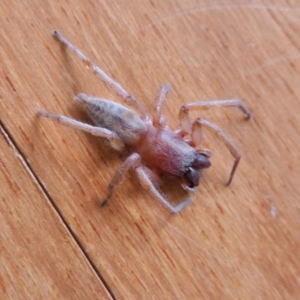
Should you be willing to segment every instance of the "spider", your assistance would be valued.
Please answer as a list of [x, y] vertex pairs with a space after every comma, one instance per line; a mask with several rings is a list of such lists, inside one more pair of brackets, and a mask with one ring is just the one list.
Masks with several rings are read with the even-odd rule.
[[[87, 57], [75, 46], [58, 32], [54, 31], [53, 35], [65, 46], [67, 47], [89, 67], [123, 99], [126, 104], [133, 107], [141, 115], [139, 116], [128, 108], [115, 102], [90, 96], [83, 93], [78, 94], [73, 100], [84, 105], [95, 126], [81, 122], [65, 116], [50, 113], [40, 110], [38, 114], [76, 129], [82, 130], [96, 136], [106, 138], [114, 149], [130, 154], [122, 163], [109, 183], [106, 196], [100, 206], [104, 206], [111, 198], [115, 189], [122, 181], [127, 172], [131, 169], [135, 171], [142, 186], [151, 193], [167, 208], [173, 213], [178, 213], [193, 200], [188, 198], [176, 206], [172, 205], [158, 189], [159, 183], [163, 176], [177, 177], [183, 189], [192, 193], [199, 184], [201, 170], [210, 167], [211, 151], [200, 148], [202, 140], [202, 128], [206, 127], [219, 135], [235, 159], [227, 184], [231, 183], [241, 157], [239, 151], [218, 126], [206, 120], [198, 118], [192, 123], [189, 118], [189, 109], [202, 109], [214, 106], [231, 107], [238, 107], [250, 120], [251, 114], [244, 104], [239, 100], [225, 100], [203, 101], [182, 105], [179, 114], [181, 129], [174, 132], [167, 128], [166, 119], [162, 113], [162, 108], [171, 87], [168, 83], [161, 86], [151, 115], [151, 120], [142, 104]], [[191, 140], [184, 139], [189, 135]]]

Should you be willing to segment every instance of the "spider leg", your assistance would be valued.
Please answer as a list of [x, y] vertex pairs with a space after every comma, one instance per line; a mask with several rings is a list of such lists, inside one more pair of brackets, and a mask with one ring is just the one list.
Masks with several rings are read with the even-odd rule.
[[163, 118], [162, 112], [162, 108], [166, 99], [166, 97], [169, 92], [171, 88], [171, 86], [170, 84], [166, 84], [161, 86], [159, 91], [158, 96], [155, 102], [153, 113], [152, 115], [153, 119], [153, 125], [156, 127], [161, 128], [165, 126], [166, 124], [166, 120], [167, 119]]
[[193, 132], [201, 131], [202, 126], [206, 127], [207, 128], [218, 135], [223, 141], [228, 149], [235, 159], [234, 165], [233, 165], [227, 185], [230, 185], [231, 182], [238, 165], [241, 158], [241, 154], [232, 142], [224, 133], [218, 126], [206, 120], [198, 118], [194, 123], [193, 126]]
[[174, 206], [168, 202], [166, 198], [156, 189], [153, 183], [148, 176], [144, 168], [146, 167], [142, 166], [142, 165], [135, 168], [136, 173], [143, 188], [150, 192], [167, 208], [173, 213], [177, 213], [181, 211], [187, 205], [192, 202], [192, 199], [190, 198], [187, 199], [178, 205]]
[[103, 137], [108, 139], [111, 145], [115, 150], [122, 151], [126, 150], [126, 147], [122, 140], [121, 140], [117, 134], [105, 128], [90, 125], [73, 119], [62, 115], [53, 114], [42, 110], [38, 110], [38, 115], [48, 118], [63, 124], [64, 125], [77, 129], [84, 131], [96, 136]]
[[133, 105], [142, 115], [142, 120], [147, 120], [148, 118], [146, 111], [142, 104], [133, 96], [129, 93], [118, 83], [114, 80], [105, 72], [98, 66], [93, 62], [86, 56], [74, 45], [57, 31], [55, 30], [53, 34], [61, 43], [67, 47], [78, 57], [85, 63], [87, 67], [91, 68], [95, 73], [99, 75], [104, 82], [111, 86], [114, 91], [123, 98], [124, 102], [129, 105]]
[[126, 159], [120, 166], [113, 177], [109, 184], [108, 188], [107, 195], [103, 201], [101, 202], [101, 206], [105, 206], [112, 196], [115, 189], [116, 188], [123, 182], [125, 176], [130, 169], [133, 168], [141, 163], [141, 159], [139, 154], [135, 153], [134, 153], [127, 157]]
[[238, 107], [246, 116], [249, 120], [252, 116], [250, 112], [241, 100], [236, 99], [232, 99], [230, 100], [222, 100], [204, 101], [200, 101], [183, 105], [180, 110], [179, 117], [181, 124], [182, 130], [182, 134], [191, 134], [192, 128], [192, 124], [189, 118], [188, 114], [190, 109], [207, 109], [213, 106], [224, 107]]

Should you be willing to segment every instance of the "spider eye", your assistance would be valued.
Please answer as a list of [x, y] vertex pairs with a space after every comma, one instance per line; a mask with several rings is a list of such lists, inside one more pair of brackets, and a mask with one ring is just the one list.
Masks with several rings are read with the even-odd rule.
[[202, 169], [210, 167], [211, 164], [207, 156], [203, 154], [197, 153], [196, 152], [196, 156], [193, 162], [192, 167], [196, 169]]
[[199, 185], [200, 177], [199, 172], [192, 168], [189, 168], [184, 174], [184, 178], [186, 181], [189, 187], [192, 188]]

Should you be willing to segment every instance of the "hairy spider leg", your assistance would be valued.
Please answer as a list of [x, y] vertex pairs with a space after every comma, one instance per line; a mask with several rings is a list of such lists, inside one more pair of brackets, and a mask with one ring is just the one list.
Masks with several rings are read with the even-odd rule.
[[96, 136], [107, 138], [114, 149], [120, 151], [120, 152], [125, 151], [126, 147], [122, 140], [121, 140], [117, 134], [105, 128], [90, 125], [76, 120], [62, 115], [54, 114], [41, 110], [39, 110], [37, 115], [43, 116], [63, 124], [64, 125], [77, 129], [84, 131]]
[[246, 116], [249, 120], [252, 116], [250, 112], [246, 106], [245, 106], [241, 100], [237, 99], [232, 99], [230, 100], [220, 100], [204, 101], [200, 101], [192, 103], [187, 104], [182, 106], [179, 113], [179, 117], [181, 124], [182, 132], [183, 130], [182, 135], [189, 134], [191, 134], [192, 128], [192, 124], [188, 116], [189, 110], [200, 109], [207, 109], [214, 106], [221, 107], [238, 107]]
[[108, 186], [107, 196], [105, 198], [101, 203], [101, 206], [105, 206], [112, 196], [114, 191], [122, 182], [127, 172], [131, 169], [135, 170], [136, 173], [143, 188], [150, 192], [167, 208], [173, 213], [177, 213], [181, 211], [185, 206], [192, 202], [192, 200], [190, 197], [178, 205], [176, 206], [171, 205], [168, 201], [156, 188], [153, 182], [150, 178], [149, 173], [149, 169], [141, 164], [142, 161], [140, 155], [136, 153], [133, 153], [122, 163], [116, 172]]
[[125, 176], [129, 170], [134, 168], [140, 164], [141, 164], [141, 159], [140, 155], [136, 153], [132, 153], [131, 155], [127, 157], [125, 161], [121, 164], [111, 180], [108, 186], [107, 194], [105, 198], [101, 201], [101, 206], [105, 206], [107, 203], [111, 198], [116, 187], [117, 188], [123, 181]]
[[62, 44], [66, 46], [78, 57], [89, 67], [97, 74], [99, 75], [102, 80], [110, 86], [111, 86], [114, 91], [123, 98], [124, 102], [129, 105], [133, 105], [141, 114], [141, 118], [144, 120], [148, 120], [148, 116], [144, 107], [136, 98], [125, 90], [119, 83], [114, 80], [105, 72], [85, 55], [74, 45], [57, 31], [55, 30], [53, 34]]
[[166, 99], [167, 95], [170, 91], [171, 90], [171, 86], [170, 84], [166, 84], [161, 86], [156, 100], [155, 102], [153, 111], [152, 116], [153, 125], [158, 128], [162, 128], [166, 126], [166, 119], [162, 114], [162, 108]]
[[188, 198], [176, 206], [174, 206], [170, 203], [168, 201], [156, 188], [153, 183], [148, 176], [144, 166], [140, 165], [142, 166], [138, 166], [135, 170], [139, 179], [140, 182], [144, 189], [145, 189], [149, 192], [151, 192], [156, 199], [157, 199], [167, 208], [173, 213], [177, 213], [179, 212], [185, 207], [192, 202], [192, 198]]
[[224, 141], [226, 146], [234, 157], [235, 161], [232, 169], [230, 175], [227, 185], [231, 183], [235, 172], [241, 157], [241, 156], [238, 150], [227, 136], [223, 132], [218, 126], [208, 121], [199, 118], [192, 124], [188, 114], [189, 110], [200, 109], [207, 109], [214, 106], [221, 107], [237, 107], [245, 114], [247, 119], [250, 119], [252, 116], [248, 108], [244, 105], [242, 101], [238, 99], [232, 99], [230, 100], [224, 100], [202, 101], [187, 104], [182, 106], [179, 113], [179, 117], [181, 125], [181, 129], [177, 133], [183, 137], [189, 133], [192, 137], [192, 141], [195, 146], [199, 145], [202, 140], [202, 132], [201, 125], [203, 125], [210, 129], [219, 135]]
[[228, 184], [229, 186], [232, 181], [235, 172], [241, 158], [241, 154], [232, 142], [217, 125], [213, 124], [213, 123], [203, 119], [197, 118], [193, 124], [192, 129], [192, 137], [195, 136], [198, 138], [199, 132], [201, 136], [202, 135], [201, 133], [202, 129], [202, 125], [207, 128], [212, 132], [217, 134], [223, 141], [228, 149], [235, 159], [230, 175], [229, 179], [227, 182], [227, 186]]

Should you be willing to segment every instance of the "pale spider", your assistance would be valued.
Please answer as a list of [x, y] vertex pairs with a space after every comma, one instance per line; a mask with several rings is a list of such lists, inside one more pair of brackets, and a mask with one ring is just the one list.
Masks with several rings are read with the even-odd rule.
[[[214, 106], [234, 106], [240, 108], [249, 120], [252, 115], [240, 100], [219, 100], [206, 102], [202, 101], [183, 105], [180, 110], [179, 117], [181, 124], [181, 129], [174, 132], [167, 128], [166, 119], [162, 114], [162, 108], [170, 88], [170, 84], [162, 85], [155, 103], [151, 121], [142, 104], [87, 57], [75, 46], [58, 32], [54, 30], [54, 36], [64, 45], [70, 49], [105, 82], [114, 89], [116, 93], [122, 97], [125, 103], [132, 106], [140, 113], [140, 117], [126, 107], [111, 101], [89, 96], [82, 93], [76, 96], [74, 100], [85, 105], [88, 112], [95, 125], [94, 126], [60, 115], [52, 114], [41, 110], [37, 114], [57, 121], [68, 126], [88, 132], [94, 135], [106, 138], [113, 148], [121, 152], [127, 151], [130, 155], [122, 163], [109, 184], [107, 194], [101, 205], [105, 205], [112, 196], [115, 189], [122, 181], [125, 175], [130, 169], [134, 169], [142, 186], [149, 191], [168, 208], [171, 212], [176, 213], [180, 211], [193, 200], [189, 198], [176, 206], [171, 205], [158, 189], [158, 183], [163, 175], [179, 178], [180, 183], [184, 190], [191, 192], [199, 185], [200, 175], [200, 170], [210, 166], [210, 151], [199, 147], [202, 140], [202, 126], [207, 127], [219, 135], [235, 159], [227, 184], [230, 184], [241, 157], [238, 150], [220, 128], [208, 121], [199, 118], [192, 124], [188, 115], [190, 109], [199, 109]], [[192, 140], [184, 140], [185, 136], [190, 136]]]

